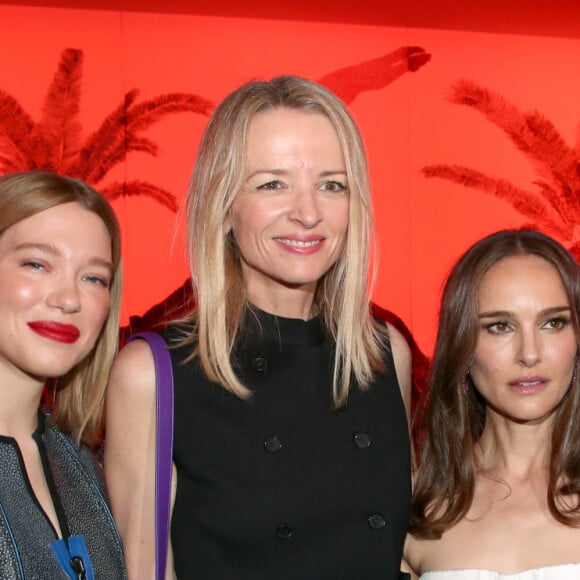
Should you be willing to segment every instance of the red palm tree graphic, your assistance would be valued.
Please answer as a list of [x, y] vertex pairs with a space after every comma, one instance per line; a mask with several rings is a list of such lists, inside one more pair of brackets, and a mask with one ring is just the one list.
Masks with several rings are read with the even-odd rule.
[[532, 226], [547, 232], [565, 243], [576, 256], [580, 258], [580, 244], [576, 228], [580, 221], [580, 140], [573, 148], [567, 144], [551, 122], [537, 111], [522, 112], [503, 97], [468, 80], [462, 79], [452, 86], [451, 102], [468, 106], [481, 113], [490, 121], [505, 132], [514, 145], [531, 161], [538, 176], [533, 184], [538, 188], [534, 191], [521, 188], [502, 178], [487, 175], [477, 170], [458, 165], [442, 164], [423, 167], [423, 173], [428, 177], [440, 177], [491, 194], [505, 201], [531, 221]]
[[60, 62], [45, 98], [41, 120], [37, 122], [22, 108], [15, 98], [0, 89], [0, 172], [7, 173], [37, 169], [49, 171], [81, 179], [96, 187], [110, 200], [123, 196], [143, 195], [152, 198], [175, 213], [178, 206], [175, 196], [161, 187], [150, 183], [138, 180], [111, 183], [103, 187], [99, 187], [102, 181], [113, 168], [124, 161], [130, 152], [142, 152], [155, 156], [158, 152], [158, 145], [142, 135], [147, 129], [167, 115], [182, 112], [189, 112], [208, 115], [213, 107], [212, 102], [193, 94], [174, 93], [161, 95], [152, 99], [137, 102], [138, 90], [131, 90], [125, 96], [121, 104], [106, 117], [99, 127], [83, 141], [81, 135], [82, 129], [79, 119], [83, 57], [82, 50], [67, 48], [62, 52]]

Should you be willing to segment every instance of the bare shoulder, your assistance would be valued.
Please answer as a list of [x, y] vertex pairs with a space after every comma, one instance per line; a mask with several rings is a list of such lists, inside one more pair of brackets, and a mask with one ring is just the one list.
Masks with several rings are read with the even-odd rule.
[[412, 580], [417, 579], [419, 575], [420, 549], [420, 543], [414, 537], [407, 533], [403, 553], [403, 558], [401, 566], [402, 571], [410, 573]]
[[113, 453], [123, 455], [122, 460], [128, 462], [134, 458], [127, 451], [131, 445], [142, 451], [147, 447], [143, 444], [150, 439], [154, 430], [156, 387], [155, 367], [152, 353], [148, 344], [142, 340], [135, 340], [127, 345], [121, 350], [112, 366], [106, 393], [105, 424], [106, 434], [105, 457], [106, 464]]
[[391, 350], [393, 357], [398, 381], [408, 415], [410, 414], [411, 391], [411, 371], [412, 367], [411, 350], [406, 340], [400, 331], [395, 328], [392, 324], [387, 324], [388, 333], [390, 338]]
[[110, 377], [108, 389], [108, 396], [145, 396], [154, 394], [155, 386], [155, 372], [153, 356], [149, 345], [143, 340], [134, 340], [126, 345], [119, 353], [112, 367]]
[[406, 365], [410, 372], [411, 366], [411, 351], [406, 339], [400, 331], [390, 323], [386, 323], [390, 340], [392, 353], [396, 365]]

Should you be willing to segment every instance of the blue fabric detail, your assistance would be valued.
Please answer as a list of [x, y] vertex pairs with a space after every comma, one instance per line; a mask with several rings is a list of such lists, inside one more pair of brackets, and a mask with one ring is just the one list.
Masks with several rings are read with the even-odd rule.
[[51, 543], [51, 547], [56, 559], [62, 570], [66, 573], [70, 580], [94, 580], [94, 571], [92, 565], [83, 536], [72, 536], [68, 538], [68, 546], [66, 539], [61, 539]]

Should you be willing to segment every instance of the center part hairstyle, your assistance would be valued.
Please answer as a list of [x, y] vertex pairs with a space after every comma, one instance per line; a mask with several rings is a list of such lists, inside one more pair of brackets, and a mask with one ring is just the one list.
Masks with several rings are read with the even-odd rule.
[[343, 252], [337, 262], [320, 280], [314, 298], [313, 313], [320, 316], [330, 343], [336, 346], [333, 387], [334, 399], [337, 406], [345, 403], [352, 378], [365, 389], [374, 373], [383, 370], [382, 355], [384, 338], [370, 315], [367, 273], [369, 269], [373, 222], [367, 164], [363, 143], [358, 129], [342, 101], [325, 88], [311, 81], [291, 76], [282, 76], [269, 81], [250, 82], [234, 91], [219, 104], [209, 121], [201, 141], [186, 200], [186, 229], [196, 310], [193, 315], [194, 332], [185, 342], [191, 342], [207, 376], [241, 398], [249, 397], [250, 393], [237, 377], [232, 367], [230, 356], [247, 300], [237, 245], [223, 227], [234, 200], [247, 180], [246, 159], [248, 127], [257, 113], [283, 108], [326, 116], [334, 127], [343, 152], [349, 188], [349, 224]]
[[111, 239], [113, 269], [110, 290], [110, 305], [107, 317], [94, 347], [87, 357], [70, 370], [66, 375], [56, 378], [48, 387], [52, 390], [50, 398], [52, 421], [63, 432], [72, 433], [77, 439], [92, 447], [99, 442], [103, 400], [110, 368], [117, 350], [122, 281], [120, 229], [115, 215], [110, 205], [98, 192], [82, 181], [45, 172], [31, 171], [0, 176], [0, 236], [11, 226], [40, 212], [60, 205], [75, 202], [100, 217], [106, 227]]
[[[486, 421], [486, 404], [475, 388], [465, 389], [462, 384], [473, 360], [480, 330], [478, 318], [478, 296], [482, 278], [498, 261], [515, 256], [537, 256], [552, 265], [559, 274], [569, 302], [576, 342], [580, 345], [580, 269], [573, 255], [555, 240], [535, 230], [522, 229], [499, 231], [474, 244], [455, 264], [445, 284], [441, 301], [438, 330], [428, 397], [423, 418], [426, 440], [421, 454], [415, 487], [410, 527], [410, 532], [417, 538], [435, 539], [465, 516], [472, 503], [479, 466], [476, 445], [481, 436]], [[554, 413], [552, 437], [549, 446], [549, 477], [547, 500], [551, 514], [557, 521], [570, 526], [580, 526], [580, 390], [577, 377]]]

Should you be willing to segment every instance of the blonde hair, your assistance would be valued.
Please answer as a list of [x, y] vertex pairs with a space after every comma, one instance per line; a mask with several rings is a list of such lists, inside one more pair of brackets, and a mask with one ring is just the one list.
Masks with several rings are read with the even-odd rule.
[[117, 351], [119, 318], [122, 285], [121, 248], [120, 229], [114, 213], [107, 201], [95, 190], [82, 181], [45, 172], [33, 171], [0, 176], [0, 236], [13, 225], [40, 212], [59, 205], [76, 202], [102, 219], [110, 235], [113, 266], [113, 275], [110, 288], [110, 305], [107, 317], [94, 347], [88, 356], [74, 367], [64, 376], [56, 378], [51, 386], [54, 390], [51, 405], [52, 420], [62, 431], [72, 433], [76, 438], [91, 446], [96, 445], [100, 438], [101, 419], [104, 394], [110, 368]]
[[335, 347], [333, 386], [334, 402], [339, 406], [345, 404], [352, 378], [363, 389], [367, 387], [374, 373], [383, 370], [384, 335], [371, 317], [367, 275], [369, 269], [372, 234], [374, 228], [366, 157], [360, 133], [342, 101], [322, 86], [299, 77], [284, 76], [268, 81], [254, 81], [241, 86], [222, 101], [211, 116], [201, 141], [186, 200], [186, 229], [196, 307], [192, 314], [193, 332], [184, 342], [196, 345], [192, 356], [198, 356], [207, 376], [241, 398], [247, 398], [250, 393], [237, 377], [230, 362], [230, 356], [247, 300], [236, 244], [224, 232], [224, 223], [234, 200], [246, 180], [246, 148], [248, 128], [253, 117], [258, 113], [279, 108], [286, 108], [326, 116], [335, 128], [343, 153], [350, 193], [349, 224], [344, 249], [339, 259], [320, 281], [314, 297], [313, 311], [319, 314], [329, 340]]

